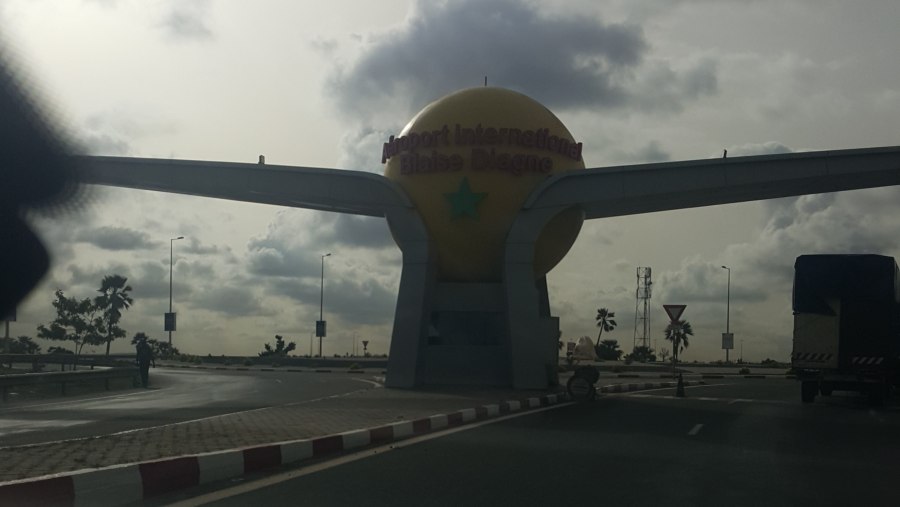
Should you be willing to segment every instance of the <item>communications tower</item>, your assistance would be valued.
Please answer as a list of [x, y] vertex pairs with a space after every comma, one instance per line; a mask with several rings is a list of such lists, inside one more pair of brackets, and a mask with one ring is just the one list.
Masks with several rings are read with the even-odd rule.
[[636, 270], [637, 278], [636, 301], [633, 349], [639, 345], [649, 348], [650, 325], [649, 302], [652, 286], [651, 271], [651, 267], [638, 267]]

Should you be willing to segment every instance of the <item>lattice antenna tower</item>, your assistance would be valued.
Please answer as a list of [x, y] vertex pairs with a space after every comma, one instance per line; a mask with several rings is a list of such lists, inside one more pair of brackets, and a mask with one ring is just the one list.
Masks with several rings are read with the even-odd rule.
[[650, 324], [649, 301], [651, 298], [652, 280], [650, 267], [639, 267], [636, 269], [637, 279], [635, 319], [633, 345], [633, 349], [639, 345], [648, 347], [650, 338]]

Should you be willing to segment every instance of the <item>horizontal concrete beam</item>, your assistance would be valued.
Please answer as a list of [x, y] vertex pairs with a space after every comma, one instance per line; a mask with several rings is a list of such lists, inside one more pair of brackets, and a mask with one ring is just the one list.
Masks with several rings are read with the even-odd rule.
[[530, 195], [524, 209], [581, 207], [589, 219], [811, 194], [896, 185], [900, 184], [900, 147], [875, 148], [812, 152], [663, 163], [592, 169], [562, 173], [550, 178]]
[[397, 185], [383, 176], [359, 171], [237, 163], [144, 158], [76, 156], [74, 160], [84, 183], [177, 193], [224, 199], [372, 216], [385, 216], [390, 209], [412, 208], [412, 203]]

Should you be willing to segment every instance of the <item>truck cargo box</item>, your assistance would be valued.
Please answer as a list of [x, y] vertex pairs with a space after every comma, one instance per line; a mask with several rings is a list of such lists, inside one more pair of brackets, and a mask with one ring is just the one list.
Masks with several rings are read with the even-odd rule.
[[794, 328], [794, 348], [791, 361], [795, 368], [832, 369], [847, 371], [875, 371], [896, 368], [900, 360], [900, 281], [897, 263], [892, 257], [876, 255], [805, 255], [796, 258], [793, 296]]

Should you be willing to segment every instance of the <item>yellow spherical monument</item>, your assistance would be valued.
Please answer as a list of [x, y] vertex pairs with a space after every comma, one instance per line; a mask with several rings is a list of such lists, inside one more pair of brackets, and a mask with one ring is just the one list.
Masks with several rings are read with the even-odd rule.
[[[449, 282], [495, 282], [501, 278], [504, 245], [509, 229], [526, 198], [543, 180], [558, 172], [584, 168], [582, 148], [556, 116], [541, 104], [518, 92], [494, 87], [480, 87], [458, 91], [429, 104], [410, 121], [399, 135], [390, 137], [383, 147], [382, 162], [386, 164], [385, 176], [399, 184], [409, 196], [419, 212], [437, 248], [439, 280]], [[554, 217], [540, 234], [535, 250], [535, 276], [542, 276], [560, 261], [575, 241], [583, 220], [580, 210], [568, 210]]]

